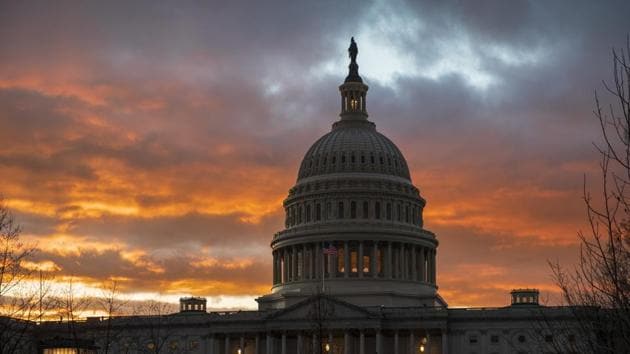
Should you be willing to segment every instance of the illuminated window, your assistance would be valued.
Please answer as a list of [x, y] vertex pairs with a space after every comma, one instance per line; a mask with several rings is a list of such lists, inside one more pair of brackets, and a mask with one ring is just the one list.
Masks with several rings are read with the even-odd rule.
[[199, 347], [199, 341], [195, 340], [191, 340], [189, 343], [189, 349], [194, 350], [198, 349]]
[[339, 248], [337, 252], [338, 252], [338, 272], [343, 273], [345, 270], [344, 263], [344, 259], [345, 259], [344, 255], [346, 251], [344, 248]]
[[356, 251], [351, 251], [350, 255], [351, 271], [353, 273], [357, 273], [358, 271], [358, 256]]
[[169, 343], [169, 347], [172, 351], [177, 350], [178, 346], [178, 342], [176, 341], [172, 341]]
[[364, 255], [363, 258], [363, 273], [369, 273], [370, 271], [370, 256], [368, 255]]

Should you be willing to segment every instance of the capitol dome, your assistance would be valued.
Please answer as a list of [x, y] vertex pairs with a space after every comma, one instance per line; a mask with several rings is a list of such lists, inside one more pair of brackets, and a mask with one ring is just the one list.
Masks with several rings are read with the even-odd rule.
[[400, 151], [393, 142], [376, 130], [374, 123], [367, 121], [346, 121], [342, 120], [334, 124], [333, 130], [316, 141], [307, 152], [301, 164], [298, 176], [298, 181], [305, 178], [330, 173], [354, 172], [365, 173], [376, 173], [396, 176], [410, 180], [410, 176], [406, 161]]
[[446, 305], [437, 294], [436, 273], [436, 251], [438, 243], [435, 234], [423, 228], [423, 211], [426, 203], [417, 187], [413, 185], [405, 158], [394, 143], [376, 130], [376, 124], [368, 120], [366, 100], [368, 88], [358, 73], [356, 45], [353, 40], [349, 50], [351, 61], [348, 75], [339, 89], [341, 96], [340, 119], [332, 124], [332, 130], [317, 140], [306, 153], [300, 166], [296, 183], [290, 190], [283, 204], [285, 215], [285, 228], [274, 235], [271, 245], [273, 257], [273, 284], [271, 293], [257, 299], [260, 309], [284, 308], [315, 294], [325, 293], [360, 306], [441, 306]]

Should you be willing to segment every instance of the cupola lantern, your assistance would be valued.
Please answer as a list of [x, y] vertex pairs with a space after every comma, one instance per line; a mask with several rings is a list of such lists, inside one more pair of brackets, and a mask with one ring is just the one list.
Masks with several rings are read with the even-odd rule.
[[358, 64], [356, 63], [356, 59], [358, 52], [358, 48], [352, 36], [350, 46], [348, 49], [349, 56], [351, 61], [349, 65], [349, 72], [344, 82], [339, 88], [341, 95], [341, 111], [340, 115], [342, 120], [366, 120], [368, 116], [366, 108], [366, 95], [368, 90], [368, 86], [364, 84], [358, 72]]

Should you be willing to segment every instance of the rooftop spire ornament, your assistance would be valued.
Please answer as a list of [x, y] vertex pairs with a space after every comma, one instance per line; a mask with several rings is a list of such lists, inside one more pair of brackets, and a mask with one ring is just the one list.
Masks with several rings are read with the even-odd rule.
[[351, 60], [349, 67], [349, 73], [344, 82], [362, 82], [362, 78], [359, 76], [358, 69], [358, 64], [356, 63], [356, 59], [358, 52], [358, 48], [353, 36], [352, 36], [350, 45], [348, 49], [348, 53]]

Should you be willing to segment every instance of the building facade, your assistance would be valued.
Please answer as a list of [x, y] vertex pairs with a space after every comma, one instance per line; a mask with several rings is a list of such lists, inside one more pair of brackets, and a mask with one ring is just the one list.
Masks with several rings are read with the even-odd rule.
[[[338, 354], [485, 353], [538, 353], [553, 352], [554, 343], [580, 341], [571, 330], [569, 309], [538, 306], [538, 291], [531, 289], [513, 290], [511, 304], [501, 308], [483, 309], [450, 309], [438, 293], [436, 270], [437, 236], [423, 227], [423, 212], [426, 202], [412, 182], [406, 160], [395, 144], [376, 130], [376, 124], [368, 120], [367, 103], [368, 87], [359, 76], [356, 45], [352, 39], [349, 51], [351, 61], [348, 75], [340, 87], [340, 119], [333, 123], [331, 131], [316, 141], [306, 153], [300, 167], [297, 180], [284, 202], [285, 226], [271, 241], [273, 272], [271, 292], [257, 299], [258, 311], [207, 312], [205, 299], [183, 298], [179, 313], [167, 315], [119, 317], [110, 319], [94, 318], [75, 324], [48, 322], [32, 328], [32, 336], [40, 352], [54, 354], [82, 347], [81, 352], [139, 353], [280, 354], [334, 353]], [[550, 319], [562, 324], [567, 332], [550, 331]], [[69, 345], [74, 338], [85, 344]]]

